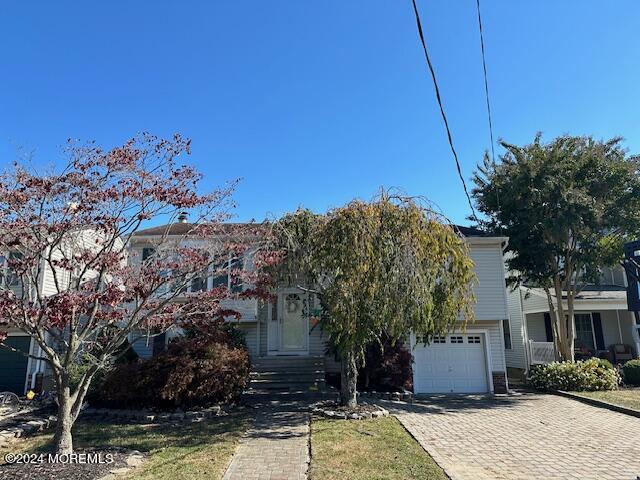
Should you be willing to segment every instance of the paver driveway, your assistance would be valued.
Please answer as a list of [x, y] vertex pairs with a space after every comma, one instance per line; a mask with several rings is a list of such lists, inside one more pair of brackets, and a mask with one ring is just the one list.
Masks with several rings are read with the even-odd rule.
[[524, 393], [500, 397], [470, 396], [433, 396], [410, 405], [406, 404], [385, 402], [390, 409], [453, 480], [512, 479], [526, 479], [635, 480], [640, 473], [640, 419], [553, 395]]

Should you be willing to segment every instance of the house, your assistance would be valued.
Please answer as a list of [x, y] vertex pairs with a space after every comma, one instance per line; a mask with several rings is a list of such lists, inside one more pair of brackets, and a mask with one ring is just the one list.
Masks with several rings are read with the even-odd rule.
[[[627, 310], [626, 287], [626, 278], [622, 268], [603, 268], [599, 284], [586, 286], [578, 295], [575, 301], [574, 329], [575, 333], [576, 359], [591, 356], [598, 356], [616, 362], [639, 356], [640, 351], [640, 337], [637, 324], [632, 312]], [[548, 299], [543, 289], [520, 286], [514, 289], [508, 289], [509, 318], [512, 343], [505, 351], [507, 367], [527, 371], [532, 365], [548, 363], [558, 358], [553, 341], [553, 334]], [[557, 306], [559, 299], [552, 294], [552, 302]], [[566, 296], [563, 295], [562, 302], [566, 310]]]
[[[505, 392], [507, 388], [506, 367], [504, 353], [505, 341], [511, 342], [505, 335], [504, 325], [508, 324], [503, 253], [506, 239], [502, 237], [489, 237], [474, 229], [459, 227], [469, 244], [479, 282], [474, 287], [477, 301], [475, 308], [476, 322], [447, 335], [436, 338], [428, 345], [412, 336], [411, 342], [414, 358], [414, 388], [417, 393]], [[245, 334], [254, 369], [253, 386], [274, 388], [295, 386], [306, 387], [324, 382], [325, 372], [339, 372], [339, 365], [333, 355], [327, 352], [326, 336], [316, 324], [320, 313], [318, 300], [314, 295], [295, 287], [280, 287], [275, 300], [270, 302], [256, 299], [229, 300], [227, 306], [241, 313], [237, 325]], [[130, 240], [132, 252], [130, 259], [143, 258], [163, 236], [199, 242], [214, 241], [206, 238], [193, 238], [187, 235], [195, 227], [183, 218], [182, 222], [151, 228], [137, 232]], [[177, 333], [149, 338], [142, 332], [131, 337], [133, 347], [141, 357], [146, 357], [163, 348], [169, 338]], [[196, 289], [210, 289], [222, 282], [228, 282], [229, 289], [233, 287], [229, 277], [209, 275], [197, 283]], [[252, 269], [252, 251], [250, 247], [242, 258], [229, 258], [229, 267], [240, 264], [246, 269]], [[250, 288], [244, 285], [234, 288]]]
[[505, 281], [503, 252], [508, 238], [487, 236], [478, 230], [470, 228], [458, 227], [469, 245], [477, 280], [474, 290], [476, 301], [474, 308], [475, 322], [444, 336], [433, 338], [429, 345], [424, 345], [423, 339], [417, 339], [413, 334], [411, 342], [414, 358], [413, 375], [415, 393], [506, 393], [508, 388], [505, 358], [505, 347], [512, 343], [510, 336]]

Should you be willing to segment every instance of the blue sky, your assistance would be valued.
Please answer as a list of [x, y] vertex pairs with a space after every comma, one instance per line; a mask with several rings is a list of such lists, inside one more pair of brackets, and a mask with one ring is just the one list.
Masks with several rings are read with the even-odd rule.
[[[239, 221], [276, 215], [303, 205], [320, 212], [356, 197], [370, 199], [381, 186], [402, 188], [408, 194], [430, 197], [452, 220], [464, 223], [469, 211], [454, 167], [417, 36], [410, 0], [367, 0], [125, 1], [93, 2], [5, 1], [0, 4], [0, 59], [0, 160], [5, 167], [22, 152], [34, 152], [36, 164], [59, 162], [61, 146], [68, 137], [91, 139], [111, 147], [144, 130], [163, 136], [177, 131], [193, 139], [193, 154], [188, 160], [206, 174], [205, 186], [212, 188], [238, 176], [244, 178], [235, 195]], [[528, 143], [539, 130], [548, 138], [564, 133], [591, 134], [600, 138], [623, 135], [631, 152], [640, 154], [640, 1], [482, 1], [495, 136], [514, 143]], [[419, 4], [455, 143], [467, 179], [489, 145], [475, 0], [421, 0]]]

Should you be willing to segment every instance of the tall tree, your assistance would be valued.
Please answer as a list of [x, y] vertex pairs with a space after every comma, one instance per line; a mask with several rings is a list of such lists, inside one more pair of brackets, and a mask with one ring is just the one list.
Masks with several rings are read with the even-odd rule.
[[281, 281], [313, 292], [318, 295], [323, 311], [319, 325], [341, 357], [341, 403], [348, 406], [356, 405], [357, 366], [363, 362], [366, 345], [382, 340], [384, 334], [393, 339], [405, 339], [411, 331], [427, 339], [450, 331], [457, 322], [464, 322], [473, 318], [471, 285], [475, 278], [466, 243], [452, 226], [443, 221], [442, 217], [423, 207], [410, 198], [396, 197], [384, 193], [371, 203], [355, 200], [343, 207], [334, 209], [321, 216], [304, 209], [285, 216], [273, 228], [281, 258], [275, 277]]
[[491, 162], [487, 154], [474, 176], [475, 187], [473, 193], [479, 210], [488, 217], [483, 226], [508, 236], [510, 256], [508, 262], [512, 283], [522, 283], [543, 288], [547, 296], [557, 351], [564, 360], [574, 360], [574, 307], [576, 297], [586, 284], [597, 282], [601, 267], [614, 264], [622, 255], [621, 244], [626, 236], [639, 231], [640, 183], [638, 157], [628, 156], [619, 138], [599, 142], [590, 137], [563, 136], [544, 144], [539, 133], [530, 145], [520, 146], [500, 142], [506, 151], [497, 165]]
[[[34, 356], [48, 364], [55, 383], [58, 407], [58, 420], [55, 433], [55, 448], [58, 453], [70, 453], [73, 448], [71, 429], [80, 411], [85, 395], [96, 372], [109, 364], [129, 335], [140, 330], [162, 331], [193, 318], [216, 318], [227, 313], [218, 301], [231, 295], [224, 286], [205, 292], [185, 294], [185, 288], [190, 282], [228, 260], [231, 252], [238, 254], [244, 247], [237, 237], [202, 246], [192, 237], [211, 237], [224, 226], [233, 185], [204, 194], [198, 192], [201, 176], [191, 168], [178, 163], [179, 157], [189, 153], [189, 142], [178, 135], [167, 141], [143, 133], [120, 147], [106, 151], [94, 145], [69, 144], [69, 162], [59, 171], [41, 174], [18, 165], [0, 177], [0, 249], [11, 272], [10, 287], [0, 291], [0, 344], [8, 328], [17, 328], [31, 336], [43, 352]], [[155, 238], [151, 254], [135, 259], [129, 253], [129, 241], [146, 221], [172, 222], [187, 208], [195, 218], [182, 236], [170, 235], [171, 229]], [[70, 373], [80, 357], [92, 359], [77, 386], [72, 384]]]

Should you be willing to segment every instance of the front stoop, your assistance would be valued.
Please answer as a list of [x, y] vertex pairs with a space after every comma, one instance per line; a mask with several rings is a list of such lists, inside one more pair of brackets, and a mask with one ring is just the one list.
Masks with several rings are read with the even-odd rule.
[[250, 376], [250, 388], [254, 390], [260, 390], [273, 391], [277, 390], [292, 391], [322, 391], [325, 387], [325, 372], [324, 357], [300, 356], [275, 356], [271, 357], [260, 357], [252, 359], [252, 370]]

